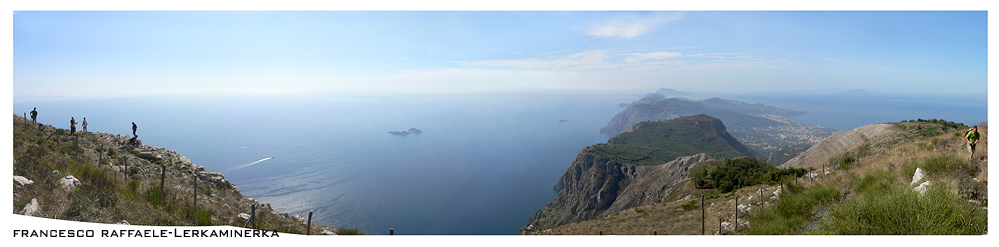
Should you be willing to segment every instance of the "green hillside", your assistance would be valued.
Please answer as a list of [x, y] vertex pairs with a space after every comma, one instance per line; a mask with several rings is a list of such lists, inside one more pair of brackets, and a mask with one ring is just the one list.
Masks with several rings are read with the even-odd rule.
[[587, 148], [597, 154], [624, 163], [640, 165], [657, 165], [671, 161], [681, 156], [686, 156], [701, 153], [705, 153], [714, 157], [723, 159], [747, 156], [757, 158], [758, 154], [752, 151], [728, 134], [723, 123], [719, 119], [703, 114], [664, 121], [642, 122], [633, 127], [638, 130], [621, 134], [611, 139], [605, 144], [599, 144]]

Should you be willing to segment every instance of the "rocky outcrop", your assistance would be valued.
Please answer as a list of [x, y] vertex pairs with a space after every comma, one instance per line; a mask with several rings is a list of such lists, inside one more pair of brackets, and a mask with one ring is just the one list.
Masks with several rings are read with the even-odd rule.
[[18, 190], [24, 190], [29, 189], [34, 186], [34, 182], [33, 181], [22, 176], [18, 176], [16, 174], [13, 178], [14, 183]]
[[848, 151], [866, 144], [869, 145], [884, 142], [896, 138], [899, 131], [890, 124], [885, 123], [862, 126], [852, 130], [842, 131], [836, 132], [831, 136], [821, 141], [804, 152], [779, 166], [777, 168], [817, 168], [835, 156], [840, 155]]
[[542, 228], [547, 228], [608, 215], [630, 208], [658, 203], [678, 192], [676, 186], [684, 181], [687, 170], [700, 162], [715, 159], [705, 154], [680, 157], [666, 164], [645, 166], [639, 166], [617, 162], [584, 149], [578, 156], [554, 188], [560, 191], [553, 201], [547, 204], [532, 217], [521, 231], [523, 233], [536, 231]]
[[921, 168], [917, 167], [914, 173], [914, 175], [910, 183], [910, 185], [914, 185], [919, 183], [926, 177], [925, 173]]
[[63, 188], [69, 191], [73, 190], [83, 184], [78, 180], [78, 179], [71, 175], [62, 178], [58, 180], [58, 184]]
[[31, 201], [18, 213], [20, 214], [28, 216], [36, 216], [41, 214], [41, 209], [39, 204], [36, 198], [32, 198]]

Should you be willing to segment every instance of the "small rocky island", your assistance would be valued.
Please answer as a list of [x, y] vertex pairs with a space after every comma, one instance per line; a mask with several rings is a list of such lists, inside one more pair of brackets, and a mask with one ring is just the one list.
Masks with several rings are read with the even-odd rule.
[[410, 134], [419, 134], [423, 133], [423, 131], [415, 128], [411, 128], [405, 131], [389, 131], [388, 133], [393, 135], [406, 136]]

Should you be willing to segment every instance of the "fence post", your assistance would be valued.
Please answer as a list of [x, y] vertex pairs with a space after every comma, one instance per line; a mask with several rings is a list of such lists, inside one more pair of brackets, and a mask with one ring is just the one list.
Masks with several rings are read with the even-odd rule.
[[310, 235], [311, 231], [311, 221], [313, 213], [314, 212], [310, 211], [308, 216], [307, 225], [307, 231], [306, 235]]
[[389, 231], [390, 235], [394, 235], [394, 228], [390, 228]]
[[101, 165], [102, 164], [103, 152], [104, 147], [102, 143], [101, 146], [101, 147], [99, 151], [98, 150], [99, 154], [99, 160], [98, 165]]
[[702, 229], [701, 234], [704, 235], [705, 235], [705, 215], [704, 200], [704, 196], [702, 193], [701, 197], [701, 201], [702, 221]]
[[165, 186], [164, 188], [165, 182], [165, 171], [166, 167], [165, 165], [161, 165], [161, 191], [165, 191]]
[[125, 170], [124, 170], [126, 178], [126, 180], [129, 176], [128, 167], [128, 157], [123, 155], [124, 157], [124, 164]]
[[718, 219], [718, 226], [717, 235], [721, 235], [722, 227], [721, 229], [722, 225], [722, 217], [719, 216]]
[[763, 198], [764, 198], [763, 195], [763, 190], [765, 186], [764, 184], [762, 187], [761, 185], [760, 192], [760, 200], [761, 202], [760, 207], [763, 207], [765, 204], [765, 202]]
[[600, 230], [599, 233], [599, 235], [603, 235], [602, 232], [602, 230]]
[[[197, 188], [198, 176], [197, 171], [194, 171], [194, 200], [193, 204], [196, 209], [197, 207], [197, 203], [196, 205], [197, 197]], [[254, 207], [255, 209], [255, 206]]]
[[735, 215], [734, 226], [734, 230], [733, 232], [737, 231], [738, 227], [738, 197], [736, 194], [735, 199]]
[[[244, 225], [244, 228], [246, 228], [251, 222], [255, 220], [255, 212], [257, 205], [258, 204], [254, 203], [251, 208], [251, 215], [250, 217]], [[255, 223], [254, 226], [255, 228]]]

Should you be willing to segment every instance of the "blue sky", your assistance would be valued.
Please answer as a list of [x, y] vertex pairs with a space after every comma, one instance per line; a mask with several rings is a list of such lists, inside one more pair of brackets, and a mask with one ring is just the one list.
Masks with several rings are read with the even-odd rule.
[[664, 86], [687, 91], [741, 93], [825, 93], [862, 89], [878, 93], [985, 97], [987, 86], [987, 12], [930, 12], [750, 11], [633, 12], [629, 11], [539, 11], [518, 12], [492, 11], [431, 11], [185, 12], [140, 11], [80, 12], [66, 11], [50, 12], [18, 11], [13, 13], [13, 87], [15, 99], [46, 96], [65, 97], [106, 97], [132, 95], [299, 94], [358, 95], [448, 93], [647, 93]]

